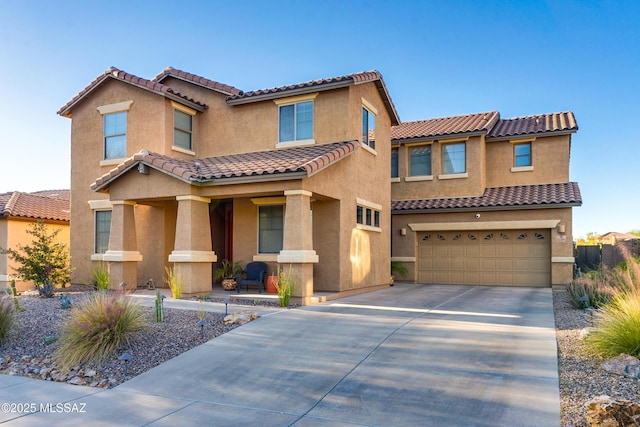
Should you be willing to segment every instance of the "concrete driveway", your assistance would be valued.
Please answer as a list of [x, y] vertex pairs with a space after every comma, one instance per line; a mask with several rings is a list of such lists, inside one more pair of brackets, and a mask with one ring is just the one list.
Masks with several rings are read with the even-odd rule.
[[558, 426], [560, 422], [556, 340], [550, 288], [443, 286], [399, 284], [384, 290], [307, 307], [269, 314], [185, 353], [113, 389], [102, 390], [3, 376], [0, 380], [1, 402], [61, 401], [85, 404], [83, 413], [36, 413], [21, 417], [6, 413], [0, 414], [0, 421], [10, 421], [10, 425], [173, 426], [204, 425], [227, 426], [537, 426]]

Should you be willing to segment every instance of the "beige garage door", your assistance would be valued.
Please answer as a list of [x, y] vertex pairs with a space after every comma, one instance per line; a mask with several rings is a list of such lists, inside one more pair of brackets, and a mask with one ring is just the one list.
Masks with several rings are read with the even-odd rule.
[[423, 232], [418, 235], [418, 280], [422, 283], [445, 284], [467, 284], [521, 286], [550, 286], [550, 230], [486, 230], [484, 231], [447, 231]]

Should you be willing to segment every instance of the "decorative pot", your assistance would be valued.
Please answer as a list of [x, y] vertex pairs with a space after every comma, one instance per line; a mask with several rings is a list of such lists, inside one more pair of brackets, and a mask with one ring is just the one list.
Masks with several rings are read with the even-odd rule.
[[274, 276], [268, 276], [267, 279], [267, 289], [268, 293], [276, 294], [277, 290], [276, 285], [278, 281], [278, 276], [272, 275]]
[[230, 279], [223, 279], [222, 281], [222, 285], [223, 289], [228, 290], [235, 290], [237, 285], [237, 281], [236, 283], [235, 279], [232, 278]]

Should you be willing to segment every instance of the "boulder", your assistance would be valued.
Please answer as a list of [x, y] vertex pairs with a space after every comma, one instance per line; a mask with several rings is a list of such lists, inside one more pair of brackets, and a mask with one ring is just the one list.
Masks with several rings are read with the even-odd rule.
[[617, 400], [605, 395], [601, 395], [589, 401], [585, 405], [587, 413], [586, 418], [587, 426], [592, 427], [631, 427], [640, 425], [640, 403], [627, 400]]
[[640, 360], [636, 357], [625, 354], [621, 354], [602, 363], [602, 368], [608, 372], [633, 378], [640, 378]]
[[258, 313], [251, 311], [246, 310], [242, 310], [237, 312], [229, 314], [224, 318], [224, 323], [228, 325], [235, 324], [242, 325], [246, 323], [256, 319], [259, 317]]

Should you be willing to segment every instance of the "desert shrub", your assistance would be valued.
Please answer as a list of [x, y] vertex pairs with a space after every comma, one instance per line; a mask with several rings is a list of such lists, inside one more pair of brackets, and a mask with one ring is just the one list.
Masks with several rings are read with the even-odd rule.
[[290, 267], [289, 271], [285, 272], [279, 268], [278, 273], [278, 279], [275, 285], [279, 302], [280, 307], [288, 307], [292, 293], [296, 286], [296, 282], [293, 276], [292, 272], [292, 268]]
[[69, 320], [64, 326], [59, 341], [59, 346], [56, 351], [56, 355], [64, 366], [73, 366], [87, 362], [101, 362], [110, 357], [118, 348], [126, 343], [131, 333], [141, 329], [146, 326], [148, 319], [140, 306], [120, 294], [116, 295], [99, 292], [90, 295], [86, 301], [75, 305]]
[[583, 309], [589, 307], [598, 308], [610, 301], [617, 292], [601, 277], [591, 278], [587, 275], [576, 279], [567, 285], [567, 293], [570, 299], [571, 305], [576, 308]]
[[10, 330], [14, 320], [15, 312], [14, 304], [11, 298], [4, 296], [0, 296], [0, 343], [6, 337]]
[[108, 264], [101, 262], [92, 268], [91, 275], [91, 285], [97, 290], [105, 291], [108, 290], [110, 278], [110, 273]]
[[613, 357], [623, 353], [638, 357], [640, 356], [640, 289], [636, 287], [620, 293], [595, 313], [593, 331], [586, 337], [585, 342], [589, 350], [601, 357]]
[[182, 297], [182, 281], [179, 273], [175, 271], [175, 268], [171, 268], [165, 267], [165, 281], [171, 290], [173, 298], [178, 299]]

